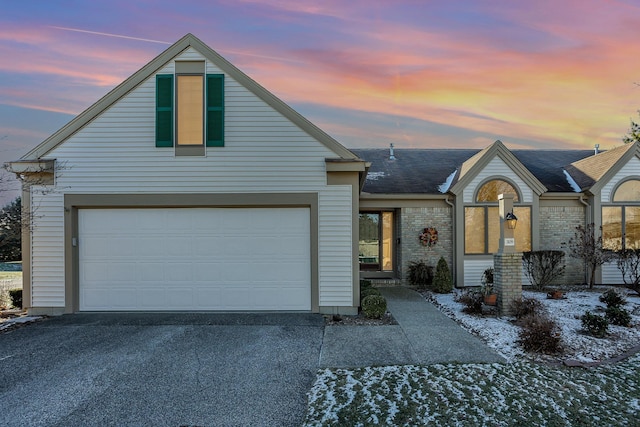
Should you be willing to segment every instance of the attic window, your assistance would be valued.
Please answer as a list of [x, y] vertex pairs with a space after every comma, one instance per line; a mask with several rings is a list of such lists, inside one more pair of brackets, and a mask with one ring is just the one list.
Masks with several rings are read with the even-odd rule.
[[176, 62], [176, 74], [164, 74], [156, 76], [156, 147], [175, 147], [175, 154], [179, 156], [186, 155], [205, 155], [205, 147], [224, 147], [224, 74], [205, 74], [205, 63], [201, 61], [187, 61], [185, 62]]

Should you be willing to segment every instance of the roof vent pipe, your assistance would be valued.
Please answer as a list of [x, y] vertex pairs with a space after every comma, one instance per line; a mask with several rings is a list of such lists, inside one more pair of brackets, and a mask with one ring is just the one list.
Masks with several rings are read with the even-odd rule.
[[599, 144], [595, 144], [594, 155], [595, 155], [599, 154]]
[[396, 159], [394, 155], [394, 144], [392, 143], [390, 143], [389, 154], [389, 160], [394, 160]]

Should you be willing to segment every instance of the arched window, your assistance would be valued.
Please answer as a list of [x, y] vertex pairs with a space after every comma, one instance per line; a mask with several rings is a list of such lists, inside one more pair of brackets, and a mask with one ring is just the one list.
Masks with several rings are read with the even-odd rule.
[[[506, 180], [500, 179], [493, 179], [483, 184], [477, 191], [474, 205], [465, 206], [465, 254], [491, 254], [498, 251], [500, 231], [498, 200], [499, 194], [513, 194], [515, 204], [520, 204], [520, 195], [514, 186]], [[514, 213], [519, 220], [515, 231], [516, 251], [526, 251], [531, 250], [531, 206], [514, 205]]]
[[476, 202], [482, 203], [483, 202], [498, 202], [498, 196], [501, 194], [510, 194], [514, 195], [514, 202], [519, 202], [519, 198], [518, 193], [512, 185], [506, 181], [499, 179], [494, 179], [482, 185], [482, 186], [478, 191], [476, 197]]
[[616, 188], [612, 198], [613, 204], [602, 207], [602, 224], [603, 248], [614, 250], [629, 249], [640, 249], [640, 180], [636, 179], [630, 179], [622, 183]]
[[640, 180], [632, 179], [633, 180], [628, 180], [619, 185], [614, 194], [613, 199], [614, 202], [640, 202]]

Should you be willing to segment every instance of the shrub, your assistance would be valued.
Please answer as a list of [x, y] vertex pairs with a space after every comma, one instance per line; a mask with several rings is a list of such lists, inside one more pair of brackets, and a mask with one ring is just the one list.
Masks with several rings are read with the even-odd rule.
[[444, 257], [440, 257], [436, 267], [435, 275], [433, 280], [432, 291], [439, 293], [448, 293], [452, 291], [453, 287], [452, 279], [448, 265]]
[[387, 308], [387, 304], [386, 300], [383, 296], [379, 295], [369, 295], [362, 300], [362, 310], [364, 314], [367, 318], [380, 319], [386, 312]]
[[359, 283], [360, 285], [360, 289], [363, 290], [363, 289], [372, 287], [372, 283], [371, 280], [365, 279], [361, 279]]
[[605, 312], [605, 317], [611, 324], [626, 327], [630, 326], [631, 322], [631, 314], [625, 309], [618, 306], [609, 306]]
[[570, 238], [568, 243], [569, 249], [569, 256], [583, 260], [589, 271], [589, 288], [593, 288], [595, 281], [595, 277], [597, 268], [610, 260], [612, 256], [611, 252], [604, 249], [602, 242], [602, 227], [600, 227], [600, 232], [596, 238], [596, 228], [593, 222], [585, 226], [581, 226], [576, 227], [574, 237]]
[[481, 293], [471, 290], [467, 290], [456, 297], [456, 301], [464, 305], [463, 312], [469, 314], [482, 314], [483, 296]]
[[598, 338], [602, 338], [607, 335], [609, 323], [607, 319], [603, 316], [597, 315], [590, 313], [590, 311], [586, 311], [584, 315], [581, 317], [582, 327], [587, 333]]
[[482, 276], [481, 281], [483, 285], [489, 284], [493, 284], [494, 282], [494, 268], [492, 267], [488, 267], [490, 268], [485, 269]]
[[543, 310], [543, 305], [538, 299], [534, 298], [528, 298], [524, 297], [520, 299], [516, 299], [511, 302], [511, 310], [514, 316], [518, 319], [522, 319], [528, 316], [532, 315], [541, 314]]
[[22, 308], [22, 289], [11, 289], [8, 291], [13, 306], [17, 308]]
[[521, 325], [522, 327], [519, 333], [519, 338], [517, 342], [527, 351], [549, 354], [557, 353], [561, 351], [561, 336], [558, 327], [554, 321], [545, 315], [540, 313], [533, 313], [521, 318]]
[[615, 253], [617, 266], [622, 275], [625, 285], [637, 292], [640, 293], [640, 249], [625, 249], [627, 250], [622, 250]]
[[481, 284], [480, 291], [484, 296], [487, 296], [495, 293], [493, 284], [494, 282], [494, 271], [493, 266], [484, 270], [481, 280]]
[[550, 284], [556, 279], [562, 276], [565, 270], [564, 257], [565, 255], [563, 251], [551, 250], [542, 250], [538, 251], [533, 251], [523, 252], [522, 258], [524, 271], [530, 283], [536, 288], [540, 290]]
[[361, 290], [360, 297], [361, 302], [368, 296], [381, 296], [381, 295], [380, 291], [376, 288], [370, 287], [369, 288], [365, 288]]
[[413, 261], [409, 263], [409, 276], [408, 278], [411, 285], [423, 289], [430, 288], [433, 282], [433, 267], [427, 265], [424, 261], [414, 262]]
[[626, 303], [626, 298], [622, 294], [617, 291], [613, 289], [610, 289], [605, 292], [599, 297], [600, 302], [605, 303], [609, 308], [614, 307], [620, 307]]

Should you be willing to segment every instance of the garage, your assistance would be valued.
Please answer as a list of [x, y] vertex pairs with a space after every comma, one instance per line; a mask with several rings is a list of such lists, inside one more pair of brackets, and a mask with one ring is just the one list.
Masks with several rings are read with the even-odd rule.
[[78, 209], [78, 239], [79, 307], [81, 311], [202, 311], [206, 310], [229, 311], [258, 311], [270, 310], [311, 311], [311, 277], [310, 210], [304, 207], [253, 208], [162, 208]]

